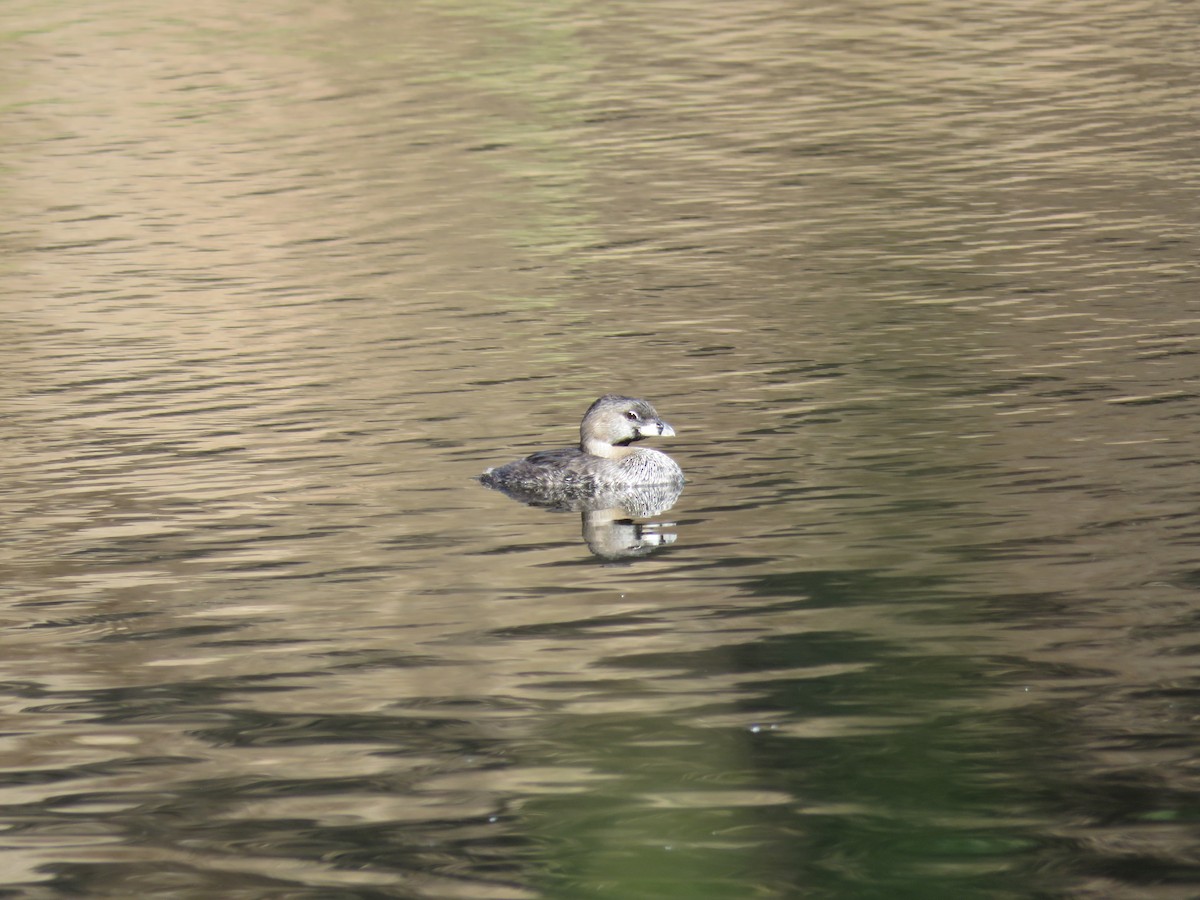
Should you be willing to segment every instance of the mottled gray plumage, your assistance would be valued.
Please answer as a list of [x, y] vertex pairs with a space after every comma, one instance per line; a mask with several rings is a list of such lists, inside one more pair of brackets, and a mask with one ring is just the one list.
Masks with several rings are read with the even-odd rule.
[[595, 401], [585, 414], [580, 425], [580, 447], [537, 452], [523, 459], [485, 471], [481, 479], [486, 485], [508, 490], [581, 494], [641, 485], [680, 484], [685, 480], [682, 471], [672, 458], [658, 451], [629, 445], [650, 436], [673, 436], [675, 432], [647, 401], [608, 393]]

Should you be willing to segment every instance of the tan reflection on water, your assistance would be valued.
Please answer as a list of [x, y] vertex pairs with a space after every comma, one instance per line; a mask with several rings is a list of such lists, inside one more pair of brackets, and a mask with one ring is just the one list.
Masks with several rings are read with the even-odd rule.
[[[397, 822], [487, 817], [502, 798], [627, 789], [600, 755], [571, 764], [530, 751], [588, 716], [710, 728], [713, 740], [678, 752], [698, 772], [725, 773], [744, 767], [743, 708], [771, 677], [737, 669], [735, 651], [781, 634], [850, 633], [910, 652], [1073, 668], [1075, 676], [972, 697], [976, 710], [1002, 710], [1069, 695], [1102, 698], [1080, 719], [1095, 742], [1074, 749], [1098, 768], [1149, 765], [1140, 754], [1098, 749], [1109, 734], [1182, 728], [1162, 697], [1135, 702], [1138, 693], [1187, 682], [1194, 597], [1196, 382], [1193, 24], [1182, 9], [1131, 4], [745, 4], [715, 12], [667, 2], [593, 9], [374, 3], [194, 7], [132, 3], [8, 7], [2, 190], [11, 215], [0, 294], [5, 314], [3, 575], [10, 598], [0, 633], [0, 678], [31, 690], [5, 698], [7, 768], [25, 773], [174, 756], [188, 763], [6, 787], [5, 803], [51, 806], [74, 794], [179, 793], [212, 780], [407, 779], [411, 793], [246, 799], [217, 814], [231, 821]], [[472, 483], [474, 473], [531, 448], [569, 443], [582, 408], [605, 389], [647, 395], [680, 430], [669, 447], [693, 480], [674, 511], [680, 537], [667, 551], [628, 567], [590, 559], [577, 516], [525, 509]], [[216, 682], [212, 727], [238, 711], [466, 719], [480, 735], [519, 747], [509, 767], [477, 770], [457, 759], [390, 755], [391, 742], [232, 747], [171, 718], [111, 726], [54, 705], [101, 691]], [[387, 884], [387, 876], [296, 859], [131, 844], [98, 808], [71, 847], [9, 844], [4, 856], [21, 882], [45, 862], [165, 859], [322, 885]], [[955, 619], [939, 600], [804, 607], [752, 592], [768, 576], [870, 571], [978, 591], [980, 605], [1045, 594], [1054, 610]], [[870, 734], [959, 709], [956, 696], [914, 698], [905, 708], [767, 722], [793, 739]], [[711, 802], [745, 818], [785, 796], [730, 787]], [[706, 672], [648, 662], [633, 676], [613, 660], [707, 654], [728, 664]], [[781, 669], [779, 678], [841, 679], [878, 661]], [[1167, 784], [1187, 786], [1187, 751], [1162, 749], [1153, 760]], [[454, 885], [468, 896], [537, 896], [483, 876]], [[704, 806], [687, 790], [643, 794], [651, 808]], [[420, 872], [412, 891], [444, 897], [451, 885]], [[1157, 851], [1171, 857], [1185, 842], [1165, 829]], [[281, 689], [264, 697], [245, 688], [256, 677]]]

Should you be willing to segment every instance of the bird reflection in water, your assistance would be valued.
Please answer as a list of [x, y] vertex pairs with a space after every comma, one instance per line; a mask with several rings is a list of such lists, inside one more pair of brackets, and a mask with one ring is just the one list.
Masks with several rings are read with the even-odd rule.
[[493, 484], [484, 479], [484, 484], [530, 506], [561, 512], [581, 512], [582, 535], [590, 551], [598, 558], [610, 561], [648, 556], [675, 541], [677, 536], [674, 532], [661, 530], [675, 527], [675, 523], [658, 521], [634, 521], [658, 517], [672, 508], [683, 490], [683, 481], [666, 484], [639, 485], [588, 492], [560, 488], [556, 490], [540, 490]]

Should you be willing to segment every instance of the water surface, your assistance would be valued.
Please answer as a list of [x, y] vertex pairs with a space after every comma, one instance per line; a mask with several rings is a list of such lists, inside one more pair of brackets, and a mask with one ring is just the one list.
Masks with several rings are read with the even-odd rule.
[[[5, 6], [0, 145], [3, 371], [0, 867], [7, 897], [643, 899], [647, 898], [1186, 898], [1197, 892], [1198, 433], [1196, 12], [1169, 3], [752, 3], [707, 10], [684, 4], [262, 3], [248, 6], [86, 1]], [[570, 444], [586, 405], [608, 390], [649, 397], [680, 434], [666, 443], [690, 479], [671, 509], [631, 519], [531, 508], [478, 485], [476, 473], [535, 448]]]

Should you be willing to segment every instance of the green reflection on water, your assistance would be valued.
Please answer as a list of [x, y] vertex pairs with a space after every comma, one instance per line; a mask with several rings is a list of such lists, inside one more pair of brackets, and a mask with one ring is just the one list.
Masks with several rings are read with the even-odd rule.
[[[903, 643], [847, 630], [799, 632], [690, 652], [636, 654], [607, 661], [622, 678], [611, 683], [604, 705], [635, 710], [659, 678], [680, 685], [716, 678], [738, 686], [697, 705], [694, 691], [684, 693], [680, 713], [565, 715], [548, 720], [554, 762], [604, 775], [583, 793], [532, 797], [523, 812], [530, 834], [544, 849], [540, 884], [551, 898], [741, 898], [745, 897], [980, 898], [1037, 896], [1049, 878], [1032, 866], [1041, 842], [1028, 829], [1037, 779], [1025, 778], [1028, 734], [988, 707], [987, 698], [1008, 688], [980, 657], [912, 650]], [[772, 580], [770, 594], [803, 593], [805, 608], [851, 605], [860, 598], [902, 606], [925, 592], [925, 585], [843, 573]], [[947, 617], [962, 617], [961, 605], [946, 604]]]

